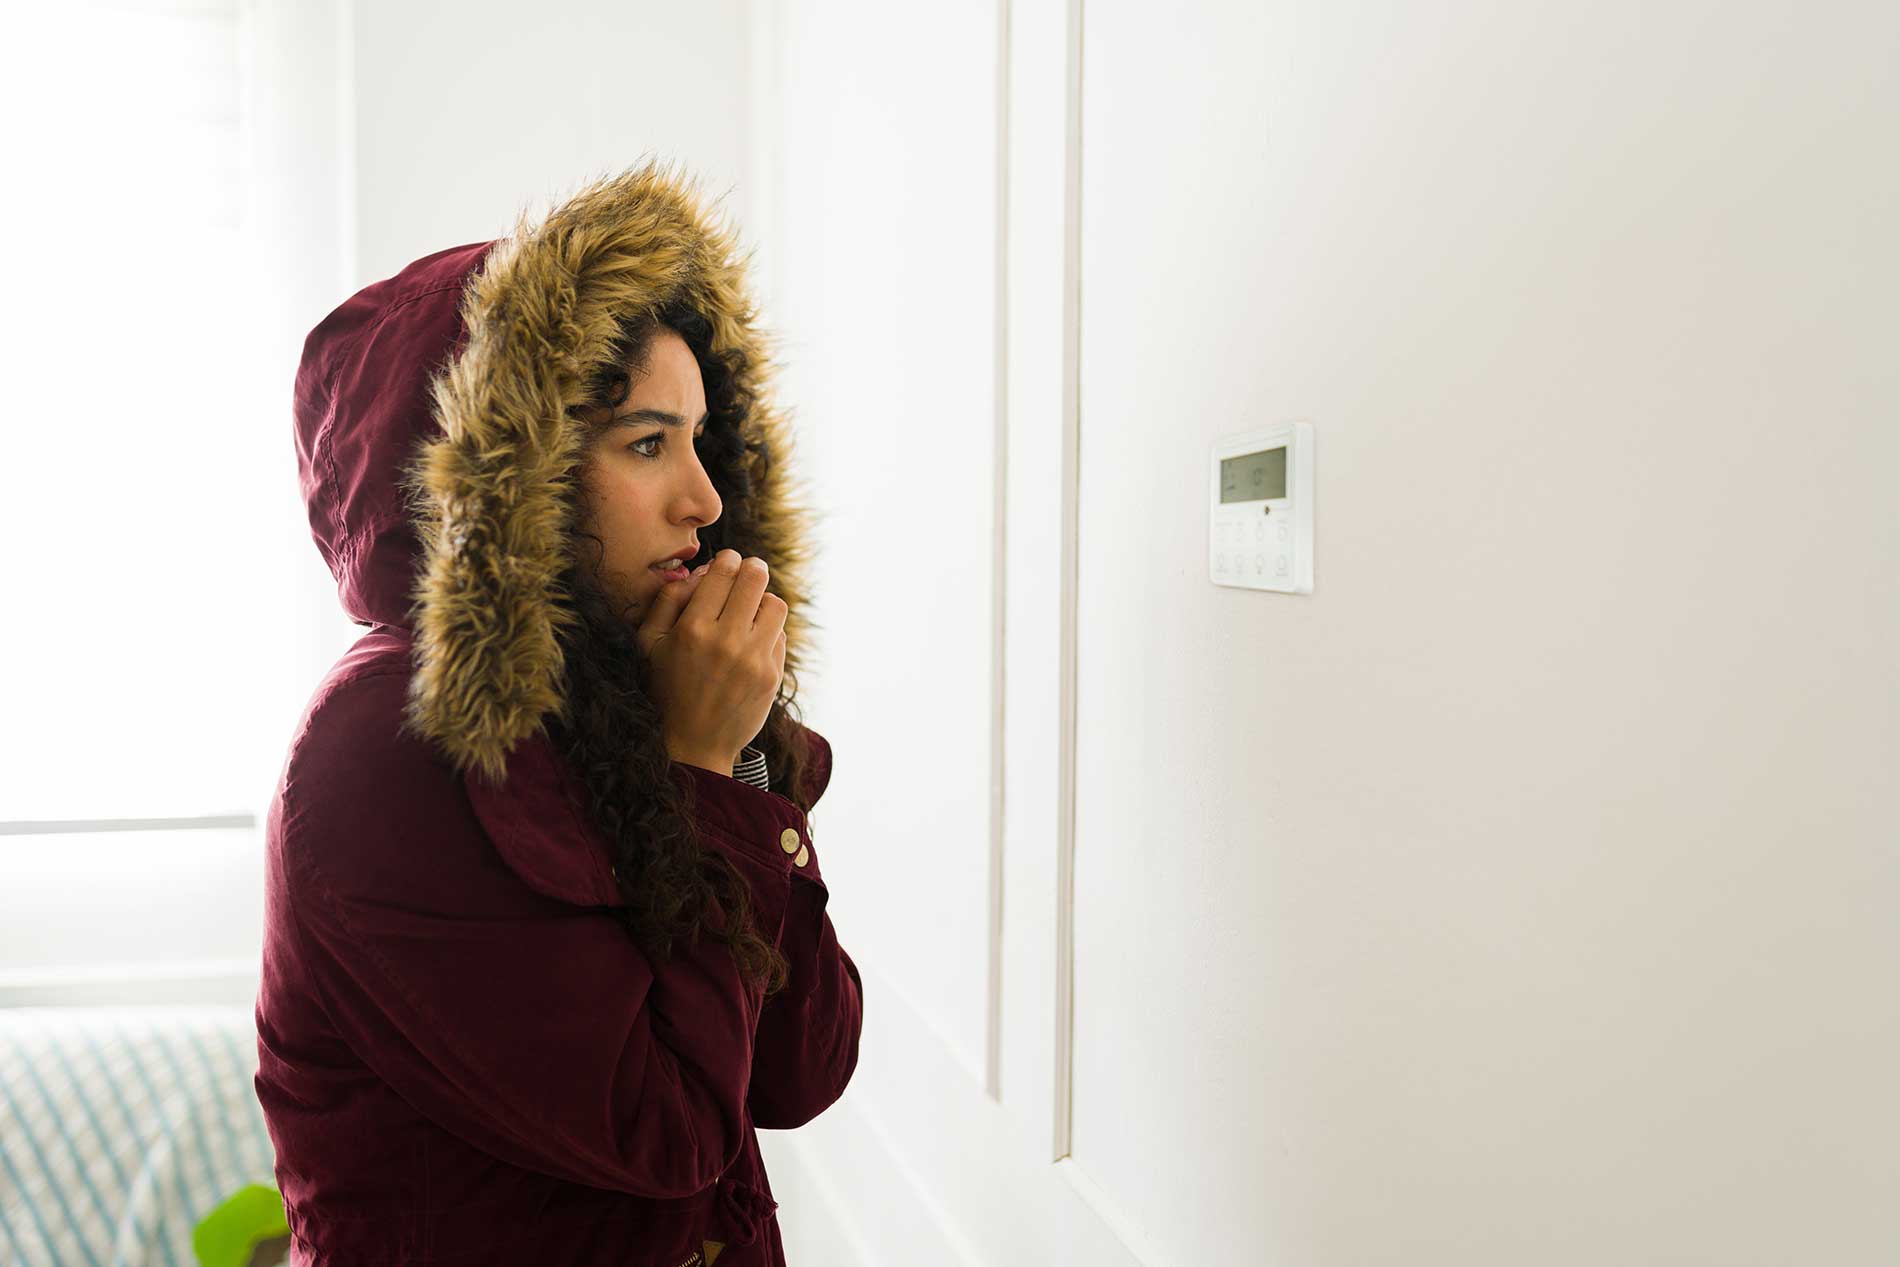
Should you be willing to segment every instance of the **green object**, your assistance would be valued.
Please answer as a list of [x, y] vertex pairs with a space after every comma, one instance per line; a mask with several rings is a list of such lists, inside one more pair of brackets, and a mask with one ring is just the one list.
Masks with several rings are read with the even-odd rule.
[[197, 1224], [193, 1232], [193, 1249], [201, 1267], [246, 1267], [260, 1241], [290, 1235], [280, 1192], [273, 1187], [259, 1184], [249, 1184], [234, 1193]]

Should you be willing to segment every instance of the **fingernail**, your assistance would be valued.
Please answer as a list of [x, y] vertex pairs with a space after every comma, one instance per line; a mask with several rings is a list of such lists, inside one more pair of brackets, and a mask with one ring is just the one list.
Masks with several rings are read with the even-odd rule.
[[692, 575], [701, 575], [707, 572], [711, 566], [710, 562], [701, 565], [693, 570]]

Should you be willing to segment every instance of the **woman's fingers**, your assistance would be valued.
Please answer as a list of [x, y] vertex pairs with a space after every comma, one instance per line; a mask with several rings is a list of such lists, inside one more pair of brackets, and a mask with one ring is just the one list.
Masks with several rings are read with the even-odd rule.
[[711, 621], [723, 627], [730, 621], [734, 626], [749, 629], [758, 610], [760, 600], [766, 589], [769, 570], [764, 560], [756, 557], [742, 557], [737, 550], [726, 549], [719, 552], [710, 563], [688, 608], [688, 617], [704, 610]]

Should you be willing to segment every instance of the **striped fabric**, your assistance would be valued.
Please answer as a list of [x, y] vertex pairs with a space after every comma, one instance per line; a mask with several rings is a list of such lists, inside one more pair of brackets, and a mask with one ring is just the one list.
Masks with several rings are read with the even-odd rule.
[[733, 777], [763, 790], [769, 790], [769, 777], [765, 757], [762, 751], [746, 746], [742, 751], [733, 771]]
[[191, 1235], [197, 1222], [249, 1182], [276, 1188], [273, 1151], [253, 1084], [257, 1063], [254, 1017], [248, 1008], [211, 1006], [45, 1007], [0, 1009], [0, 1263], [13, 1267], [196, 1267]]

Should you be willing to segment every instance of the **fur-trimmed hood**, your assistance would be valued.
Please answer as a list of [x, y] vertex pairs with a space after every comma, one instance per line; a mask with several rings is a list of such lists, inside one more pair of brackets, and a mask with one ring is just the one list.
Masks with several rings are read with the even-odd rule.
[[588, 185], [532, 225], [524, 214], [506, 237], [429, 254], [347, 299], [309, 333], [295, 381], [294, 413], [300, 477], [313, 533], [352, 621], [409, 629], [415, 650], [407, 719], [461, 770], [501, 781], [509, 749], [541, 728], [563, 696], [563, 667], [557, 632], [574, 619], [556, 591], [572, 547], [561, 498], [576, 477], [584, 436], [567, 409], [581, 402], [589, 378], [605, 366], [622, 317], [686, 299], [711, 323], [715, 353], [741, 352], [740, 388], [755, 401], [744, 431], [769, 457], [753, 470], [748, 533], [743, 541], [724, 523], [704, 533], [706, 540], [766, 559], [776, 593], [787, 602], [786, 671], [795, 677], [807, 628], [804, 573], [810, 517], [788, 484], [789, 433], [771, 395], [772, 362], [731, 229], [711, 216], [696, 180], [652, 161]]

